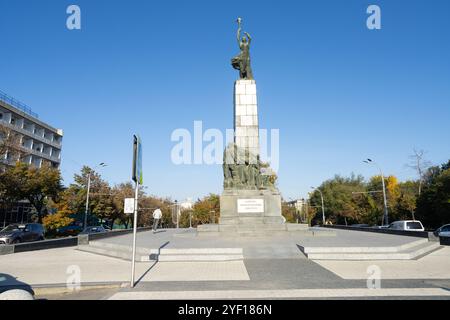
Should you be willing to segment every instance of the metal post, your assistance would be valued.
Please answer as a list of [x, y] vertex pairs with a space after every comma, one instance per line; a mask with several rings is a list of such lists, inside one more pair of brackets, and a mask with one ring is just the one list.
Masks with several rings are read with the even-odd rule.
[[89, 197], [91, 181], [91, 172], [93, 171], [90, 171], [88, 175], [87, 195], [86, 198], [85, 215], [84, 220], [83, 229], [87, 228], [87, 219], [89, 208]]
[[323, 195], [321, 191], [319, 190], [321, 197], [322, 209], [323, 221], [323, 225], [327, 224], [326, 223], [325, 217], [324, 202]]
[[319, 188], [311, 187], [311, 189], [312, 189], [319, 192], [321, 197], [322, 216], [323, 221], [323, 225], [325, 225], [326, 222], [325, 215], [324, 203], [323, 194], [321, 190]]
[[192, 210], [189, 211], [189, 216], [190, 228], [192, 228]]
[[136, 246], [137, 230], [138, 210], [138, 200], [139, 184], [139, 180], [137, 180], [136, 185], [135, 192], [134, 211], [133, 232], [133, 236], [132, 257], [131, 278], [131, 288], [134, 288], [135, 284], [135, 262]]
[[371, 159], [366, 159], [368, 160], [364, 161], [365, 163], [374, 165], [379, 169], [382, 180], [383, 193], [384, 209], [383, 225], [388, 225], [389, 223], [388, 211], [387, 202], [386, 190], [385, 185], [384, 176], [380, 166], [374, 161]]
[[388, 213], [387, 202], [386, 191], [384, 177], [382, 172], [380, 168], [380, 170], [382, 181], [383, 190], [384, 208], [384, 221], [385, 225], [388, 225], [389, 223]]

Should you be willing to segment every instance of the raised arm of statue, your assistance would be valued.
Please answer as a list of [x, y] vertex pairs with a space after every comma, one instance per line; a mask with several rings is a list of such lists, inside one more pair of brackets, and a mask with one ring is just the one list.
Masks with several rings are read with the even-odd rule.
[[249, 33], [245, 32], [246, 37], [247, 35], [249, 46], [250, 44], [252, 40], [252, 39]]
[[239, 47], [241, 43], [241, 29], [239, 26], [237, 33], [237, 40]]
[[237, 36], [237, 41], [240, 48], [241, 40], [241, 28], [242, 30], [241, 25], [242, 20], [243, 19], [239, 18], [237, 20], [238, 25]]

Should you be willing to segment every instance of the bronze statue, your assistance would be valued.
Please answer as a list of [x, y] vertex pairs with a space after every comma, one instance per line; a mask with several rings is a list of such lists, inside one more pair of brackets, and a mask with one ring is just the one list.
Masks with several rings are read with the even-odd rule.
[[251, 160], [256, 157], [249, 152], [249, 151], [239, 147], [234, 143], [230, 143], [225, 149], [223, 158], [224, 188], [226, 190], [275, 190], [276, 178], [271, 177], [275, 177], [262, 163], [258, 155], [256, 156], [257, 162]]
[[238, 55], [232, 59], [232, 64], [233, 68], [240, 71], [240, 79], [246, 79], [253, 80], [253, 75], [251, 67], [250, 50], [250, 46], [252, 39], [250, 35], [246, 32], [243, 33], [246, 35], [241, 37], [241, 33], [242, 27], [241, 28], [242, 19], [238, 17], [237, 21], [238, 25], [237, 38], [238, 44], [241, 51], [239, 55]]

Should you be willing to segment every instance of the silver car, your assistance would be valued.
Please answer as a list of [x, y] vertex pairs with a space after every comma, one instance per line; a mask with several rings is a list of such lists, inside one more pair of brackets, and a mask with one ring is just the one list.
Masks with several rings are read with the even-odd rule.
[[441, 227], [434, 232], [435, 236], [440, 237], [450, 237], [450, 224], [448, 224]]

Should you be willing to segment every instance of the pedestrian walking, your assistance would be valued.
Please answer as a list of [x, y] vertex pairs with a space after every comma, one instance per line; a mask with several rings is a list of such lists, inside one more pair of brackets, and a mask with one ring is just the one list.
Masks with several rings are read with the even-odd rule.
[[161, 213], [160, 207], [156, 207], [158, 208], [155, 211], [154, 209], [153, 216], [154, 221], [153, 224], [153, 232], [155, 232], [157, 230], [159, 222], [160, 221], [162, 216], [162, 211]]

